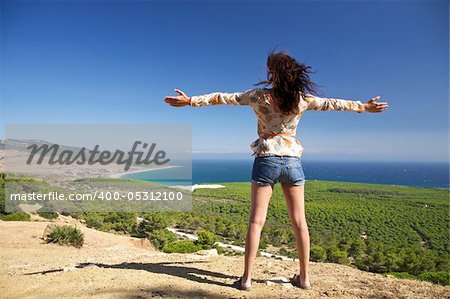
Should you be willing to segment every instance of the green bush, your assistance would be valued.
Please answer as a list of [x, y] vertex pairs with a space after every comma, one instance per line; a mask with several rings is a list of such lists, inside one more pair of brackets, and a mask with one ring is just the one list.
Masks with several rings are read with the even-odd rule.
[[131, 232], [136, 225], [137, 213], [117, 212], [111, 212], [106, 215], [103, 219], [104, 228], [109, 228], [109, 230], [113, 230], [117, 232], [125, 234]]
[[37, 214], [42, 217], [48, 219], [54, 219], [58, 218], [58, 213], [54, 212], [48, 212], [42, 211], [38, 211]]
[[68, 225], [63, 225], [61, 226], [57, 226], [51, 231], [46, 240], [47, 243], [56, 243], [62, 245], [73, 246], [77, 248], [81, 248], [84, 243], [84, 236], [82, 232], [78, 228]]
[[104, 230], [103, 227], [103, 223], [102, 218], [98, 217], [88, 217], [84, 220], [86, 221], [86, 226], [90, 228], [93, 228], [97, 230]]
[[428, 281], [439, 284], [445, 285], [449, 285], [450, 283], [450, 273], [446, 271], [439, 271], [437, 272], [426, 272], [422, 273], [419, 275], [418, 276], [419, 279]]
[[203, 230], [202, 230], [198, 232], [198, 239], [196, 242], [197, 245], [202, 245], [200, 246], [206, 245], [208, 245], [203, 247], [213, 246], [214, 244], [217, 240], [217, 236], [213, 233]]
[[166, 253], [192, 253], [202, 249], [202, 248], [191, 241], [179, 241], [177, 242], [173, 242], [166, 245], [162, 248], [162, 251]]
[[408, 273], [409, 272], [388, 272], [387, 275], [391, 275], [397, 278], [404, 279], [416, 279], [416, 276], [413, 275]]
[[332, 248], [327, 256], [330, 263], [331, 262], [341, 264], [349, 264], [349, 261], [348, 256], [346, 251], [338, 250], [337, 251], [334, 247], [333, 250]]
[[261, 240], [259, 244], [259, 249], [262, 250], [266, 250], [267, 248], [267, 242], [266, 244], [265, 240]]
[[217, 251], [219, 255], [220, 254], [224, 254], [226, 250], [218, 245], [219, 244], [215, 244], [214, 247]]
[[316, 245], [312, 245], [310, 250], [311, 260], [317, 262], [325, 262], [327, 259], [327, 255], [326, 251], [323, 247]]
[[148, 214], [143, 215], [144, 220], [138, 223], [135, 223], [132, 228], [131, 234], [136, 237], [141, 238], [149, 238], [151, 233], [155, 231], [165, 230], [170, 224], [168, 217], [164, 215], [155, 213]]
[[157, 229], [147, 233], [147, 237], [154, 246], [161, 250], [163, 248], [170, 243], [174, 242], [177, 239], [175, 234], [165, 229]]
[[6, 221], [28, 221], [30, 220], [30, 216], [26, 213], [19, 212], [16, 212], [12, 213], [0, 216], [0, 219]]

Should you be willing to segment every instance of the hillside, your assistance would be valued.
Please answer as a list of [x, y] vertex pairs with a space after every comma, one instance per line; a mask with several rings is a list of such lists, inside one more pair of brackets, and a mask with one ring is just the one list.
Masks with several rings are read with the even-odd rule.
[[[449, 260], [450, 245], [448, 232], [450, 227], [448, 220], [449, 189], [408, 187], [344, 182], [320, 181], [309, 181], [305, 190], [305, 204], [308, 224], [311, 237], [311, 261], [335, 263], [355, 267], [364, 271], [393, 275], [397, 277], [419, 279], [449, 286], [450, 265]], [[248, 183], [224, 183], [225, 188], [213, 189], [196, 189], [193, 193], [192, 212], [138, 213], [94, 213], [89, 205], [83, 205], [85, 211], [71, 213], [72, 216], [84, 221], [88, 227], [107, 232], [113, 231], [148, 239], [159, 249], [172, 246], [177, 237], [165, 229], [169, 227], [176, 228], [185, 232], [196, 234], [202, 230], [215, 234], [220, 242], [243, 247], [250, 209], [250, 187]], [[297, 256], [294, 246], [294, 238], [281, 188], [278, 184], [274, 190], [261, 240], [260, 249], [266, 252], [293, 258]], [[128, 189], [128, 183], [150, 184], [147, 182], [113, 179], [99, 179], [91, 181], [98, 188], [106, 187]], [[17, 213], [8, 214], [0, 211], [0, 220], [26, 220], [29, 215]], [[4, 194], [0, 191], [0, 203], [4, 201]], [[137, 219], [145, 219], [145, 222], [138, 223]], [[228, 256], [234, 252], [224, 252]], [[1, 185], [6, 182], [0, 178]], [[193, 243], [185, 245], [193, 247]]]
[[428, 282], [398, 279], [361, 271], [352, 267], [336, 264], [311, 262], [311, 281], [314, 289], [307, 291], [295, 288], [288, 284], [267, 282], [266, 280], [291, 276], [297, 270], [297, 263], [290, 261], [282, 261], [258, 257], [255, 270], [255, 279], [252, 292], [245, 292], [234, 289], [230, 285], [237, 276], [241, 274], [243, 257], [219, 256], [207, 257], [194, 254], [167, 254], [156, 251], [151, 245], [140, 242], [134, 238], [106, 233], [87, 228], [75, 220], [67, 218], [63, 222], [70, 222], [77, 225], [85, 234], [85, 245], [80, 249], [44, 243], [41, 238], [42, 234], [49, 222], [10, 222], [0, 221], [0, 245], [2, 249], [0, 253], [0, 292], [2, 298], [180, 298], [192, 297], [197, 298], [400, 298], [447, 298], [450, 294], [450, 287], [437, 285]]

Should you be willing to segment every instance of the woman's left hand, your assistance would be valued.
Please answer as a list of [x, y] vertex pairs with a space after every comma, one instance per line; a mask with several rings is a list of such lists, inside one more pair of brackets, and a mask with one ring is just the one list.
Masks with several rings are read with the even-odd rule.
[[378, 113], [383, 111], [387, 109], [388, 107], [388, 103], [386, 102], [380, 102], [382, 103], [375, 102], [381, 98], [382, 97], [378, 96], [373, 98], [372, 98], [368, 101], [369, 102], [364, 104], [365, 110], [367, 112]]
[[182, 107], [190, 104], [190, 99], [183, 91], [176, 89], [174, 89], [175, 92], [179, 94], [179, 96], [171, 97], [173, 96], [166, 96], [164, 99], [165, 102], [172, 106], [177, 107]]

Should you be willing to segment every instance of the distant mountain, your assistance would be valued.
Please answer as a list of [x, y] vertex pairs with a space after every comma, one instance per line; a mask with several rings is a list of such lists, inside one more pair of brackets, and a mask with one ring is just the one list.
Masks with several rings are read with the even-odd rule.
[[[36, 145], [40, 146], [45, 145], [51, 146], [55, 144], [55, 143], [37, 139], [20, 139], [9, 138], [5, 139], [0, 139], [0, 150], [12, 150], [29, 153], [31, 149], [26, 149], [31, 145]], [[72, 152], [77, 153], [84, 149], [86, 153], [93, 150], [90, 148], [85, 148], [81, 147], [57, 144], [59, 146], [57, 154], [59, 154], [63, 151], [67, 150]], [[120, 149], [124, 152], [123, 159], [128, 159], [129, 155], [129, 149]], [[101, 144], [99, 144], [99, 149], [100, 153], [97, 152], [94, 156], [94, 158], [97, 158], [101, 152], [105, 151], [105, 148], [102, 148]], [[137, 150], [145, 152], [151, 150], [148, 148], [143, 149], [141, 148]], [[112, 150], [107, 149], [113, 153], [118, 149]], [[115, 160], [120, 159], [118, 154]]]
[[[42, 140], [24, 139], [15, 139], [7, 138], [9, 139], [4, 139], [0, 141], [0, 149], [10, 150], [27, 151], [27, 147], [31, 145], [35, 144], [39, 146], [44, 145], [48, 145], [50, 146], [54, 144], [54, 143]], [[78, 147], [63, 145], [59, 145], [59, 150], [70, 150], [76, 152], [80, 151], [82, 147]]]
[[[45, 145], [51, 146], [55, 144], [55, 143], [43, 140], [25, 139], [17, 139], [7, 138], [9, 139], [4, 139], [0, 141], [0, 150], [4, 150], [8, 151], [13, 150], [29, 154], [30, 150], [26, 148], [32, 145], [36, 145], [40, 146]], [[81, 147], [71, 146], [58, 144], [59, 148], [57, 154], [59, 154], [63, 151], [68, 150], [76, 153], [80, 152], [83, 148]], [[90, 155], [91, 154], [87, 153], [93, 149], [88, 148], [84, 148], [85, 152]], [[128, 153], [126, 150], [123, 158], [126, 159], [128, 158]], [[100, 155], [100, 153], [96, 153], [93, 158], [98, 158]], [[117, 156], [115, 160], [116, 161], [120, 158]], [[105, 150], [100, 148], [100, 152], [101, 151]]]

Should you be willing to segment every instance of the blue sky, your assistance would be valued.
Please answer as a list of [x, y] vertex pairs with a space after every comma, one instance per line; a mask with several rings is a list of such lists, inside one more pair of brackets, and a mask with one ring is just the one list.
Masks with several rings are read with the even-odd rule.
[[0, 136], [4, 136], [3, 125], [16, 123], [185, 124], [192, 125], [194, 153], [224, 153], [233, 157], [251, 157], [249, 145], [256, 137], [256, 119], [250, 107], [226, 106], [175, 109], [163, 103], [163, 96], [173, 94], [173, 88], [180, 88], [190, 95], [219, 91], [228, 92], [246, 90], [265, 77], [266, 54], [274, 47], [286, 51], [315, 69], [313, 80], [322, 87], [322, 96], [365, 101], [378, 94], [391, 105], [385, 113], [377, 114], [330, 111], [307, 111], [301, 119], [297, 136], [305, 148], [303, 159], [355, 160], [448, 161], [449, 129], [449, 68], [449, 8], [448, 1], [222, 1], [73, 1], [2, 1], [1, 14], [2, 95]]

